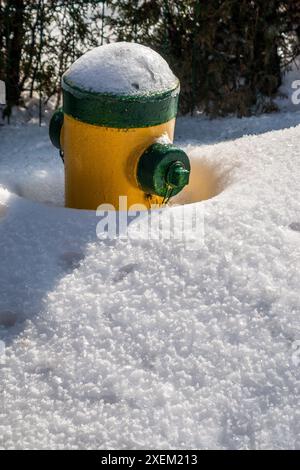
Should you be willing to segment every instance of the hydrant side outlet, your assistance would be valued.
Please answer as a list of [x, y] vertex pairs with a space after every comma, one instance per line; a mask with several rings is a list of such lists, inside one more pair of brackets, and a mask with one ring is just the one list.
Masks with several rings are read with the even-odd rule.
[[188, 158], [184, 151], [171, 144], [154, 143], [145, 151], [139, 160], [137, 168], [137, 179], [140, 186], [144, 192], [164, 197], [171, 186], [173, 196], [179, 193], [189, 182], [190, 167], [190, 163]]
[[63, 125], [64, 119], [64, 113], [62, 109], [61, 108], [57, 110], [56, 110], [52, 116], [50, 121], [49, 128], [49, 136], [52, 143], [56, 148], [61, 149], [60, 139], [61, 135], [61, 130]]

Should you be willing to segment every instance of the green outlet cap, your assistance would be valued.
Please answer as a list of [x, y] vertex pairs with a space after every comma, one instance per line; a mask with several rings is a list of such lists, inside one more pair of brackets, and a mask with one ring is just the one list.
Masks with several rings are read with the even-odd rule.
[[64, 113], [62, 109], [61, 108], [57, 110], [56, 110], [52, 116], [50, 121], [49, 128], [49, 136], [52, 143], [55, 147], [59, 149], [61, 148], [60, 143], [60, 137], [64, 119]]
[[186, 153], [182, 150], [171, 144], [155, 143], [148, 147], [139, 160], [137, 170], [137, 179], [140, 186], [144, 192], [157, 195], [162, 197], [166, 196], [168, 190], [172, 188], [172, 196], [177, 194], [189, 183], [190, 167], [190, 163]]

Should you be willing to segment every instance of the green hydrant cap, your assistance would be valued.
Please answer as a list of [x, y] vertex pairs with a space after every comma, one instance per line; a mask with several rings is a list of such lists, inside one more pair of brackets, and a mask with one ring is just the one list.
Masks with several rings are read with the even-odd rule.
[[139, 185], [145, 193], [155, 194], [164, 198], [169, 190], [172, 190], [172, 196], [177, 194], [189, 183], [190, 169], [190, 163], [186, 153], [182, 150], [171, 144], [154, 143], [146, 150], [140, 158], [137, 169], [137, 178]]
[[148, 47], [136, 43], [118, 42], [99, 46], [86, 53], [73, 63], [62, 77], [63, 105], [64, 113], [84, 123], [100, 126], [123, 129], [151, 127], [167, 122], [176, 117], [180, 87], [178, 78], [173, 74], [166, 61], [156, 52]]

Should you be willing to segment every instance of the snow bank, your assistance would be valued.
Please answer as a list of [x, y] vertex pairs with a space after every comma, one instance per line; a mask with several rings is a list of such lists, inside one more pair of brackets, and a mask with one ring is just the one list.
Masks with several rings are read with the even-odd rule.
[[[222, 192], [212, 199], [187, 206], [190, 215], [197, 204], [204, 212], [205, 239], [200, 237], [191, 252], [180, 240], [130, 240], [102, 241], [96, 238], [97, 218], [93, 212], [71, 210], [31, 201], [18, 195], [30, 188], [36, 198], [55, 200], [63, 188], [62, 166], [56, 151], [48, 144], [47, 129], [34, 126], [1, 129], [0, 183], [4, 189], [0, 191], [1, 214], [0, 219], [0, 340], [5, 341], [5, 357], [0, 357], [1, 400], [0, 419], [0, 447], [5, 448], [202, 448], [233, 449], [300, 448], [300, 375], [298, 346], [300, 339], [300, 231], [300, 193], [299, 126], [210, 145], [201, 145], [198, 140], [209, 131], [207, 121], [195, 120], [193, 141], [198, 143], [184, 146], [192, 161], [192, 172], [204, 163], [216, 171], [223, 181]], [[247, 133], [267, 127], [265, 118], [234, 121], [234, 132]], [[227, 128], [232, 121], [210, 121], [211, 136]], [[191, 120], [178, 123], [178, 135], [184, 135], [185, 125], [191, 127]], [[281, 114], [282, 128], [290, 125], [291, 116]], [[267, 117], [271, 121], [279, 116]]]
[[171, 71], [166, 61], [157, 53], [150, 48], [136, 43], [118, 42], [105, 45], [95, 48], [82, 56], [70, 67], [63, 77], [66, 82], [87, 91], [102, 93], [108, 93], [126, 95], [137, 95], [155, 92], [161, 92], [175, 88], [178, 84], [178, 80]]

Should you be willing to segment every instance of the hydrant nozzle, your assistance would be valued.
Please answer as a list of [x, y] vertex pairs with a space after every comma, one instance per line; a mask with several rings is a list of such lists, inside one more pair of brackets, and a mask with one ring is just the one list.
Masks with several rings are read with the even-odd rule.
[[61, 150], [61, 145], [60, 141], [61, 137], [61, 132], [64, 120], [64, 114], [63, 110], [59, 107], [54, 113], [51, 118], [49, 128], [49, 136], [51, 141], [54, 146], [60, 150]]
[[171, 187], [173, 196], [180, 192], [189, 182], [190, 168], [190, 163], [188, 158], [184, 151], [171, 144], [162, 144], [157, 142], [148, 147], [139, 160], [137, 170], [137, 179], [140, 186], [144, 192], [162, 197], [165, 197], [167, 191]]

